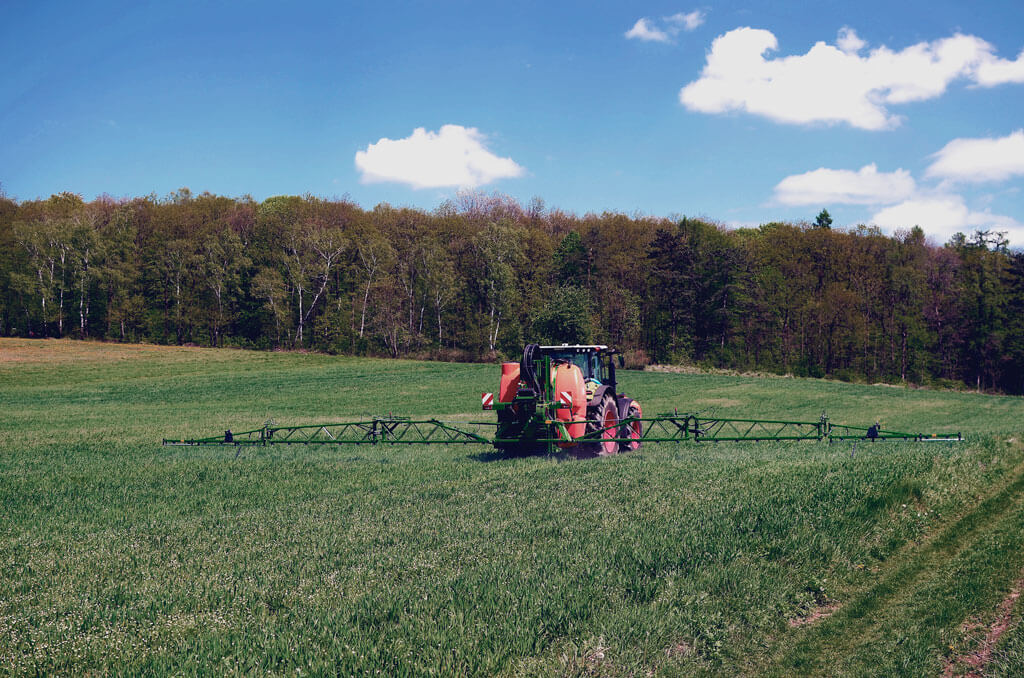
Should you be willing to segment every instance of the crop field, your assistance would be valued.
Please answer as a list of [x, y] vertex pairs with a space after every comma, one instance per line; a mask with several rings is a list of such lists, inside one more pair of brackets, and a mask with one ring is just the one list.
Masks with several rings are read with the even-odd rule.
[[657, 676], [714, 675], [956, 676], [978, 668], [991, 675], [1019, 675], [1024, 665], [1024, 633], [1017, 596], [1024, 572], [1024, 403], [1021, 398], [781, 378], [620, 371], [620, 385], [649, 412], [701, 410], [736, 416], [816, 420], [824, 409], [834, 422], [910, 431], [963, 431], [965, 443], [770, 443], [648, 445], [638, 452], [579, 462], [543, 456], [500, 460], [482, 446], [303, 446], [248, 448], [160, 447], [161, 437], [195, 437], [257, 427], [270, 417], [280, 425], [336, 421], [389, 412], [458, 420], [480, 419], [479, 393], [497, 389], [498, 367], [225, 350], [0, 338], [0, 674], [51, 674]]

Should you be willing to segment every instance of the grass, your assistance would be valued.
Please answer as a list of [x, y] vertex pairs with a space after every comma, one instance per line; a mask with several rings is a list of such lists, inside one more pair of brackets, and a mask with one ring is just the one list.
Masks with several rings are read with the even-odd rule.
[[[650, 412], [702, 409], [725, 415], [815, 420], [824, 408], [834, 422], [912, 431], [964, 431], [962, 445], [776, 443], [646, 447], [638, 453], [574, 463], [541, 457], [491, 461], [475, 447], [300, 447], [253, 449], [160, 448], [159, 439], [254, 428], [270, 417], [284, 425], [388, 413], [456, 418], [478, 417], [478, 393], [496, 388], [496, 367], [220, 350], [1, 339], [0, 361], [0, 672], [82, 674], [587, 675], [939, 675], [945, 659], [969, 648], [968, 619], [984, 625], [1024, 569], [1024, 448], [1022, 399], [793, 379], [624, 372], [619, 380]], [[1023, 637], [1019, 625], [1004, 637], [990, 670], [1011, 676], [1021, 664]]]
[[1020, 623], [1022, 614], [1021, 605], [1018, 601], [1015, 612], [1015, 625], [1005, 636], [995, 654], [994, 670], [990, 674], [996, 678], [1012, 678], [1016, 676], [1024, 675], [1024, 626]]

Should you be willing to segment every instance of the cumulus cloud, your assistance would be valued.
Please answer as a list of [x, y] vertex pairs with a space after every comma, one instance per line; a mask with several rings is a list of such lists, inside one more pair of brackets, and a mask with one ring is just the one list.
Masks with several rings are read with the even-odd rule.
[[651, 41], [668, 43], [682, 31], [691, 31], [703, 24], [705, 17], [703, 12], [697, 10], [687, 13], [677, 13], [658, 20], [652, 20], [645, 17], [638, 19], [632, 28], [624, 34], [627, 39], [638, 39], [644, 41]]
[[504, 178], [521, 177], [526, 170], [509, 158], [502, 158], [489, 151], [485, 145], [486, 137], [475, 128], [468, 128], [458, 125], [446, 124], [437, 133], [417, 127], [409, 137], [399, 139], [383, 138], [355, 154], [355, 164], [364, 183], [387, 182], [405, 183], [416, 189], [453, 187], [474, 188]]
[[624, 34], [627, 39], [637, 39], [645, 41], [670, 42], [670, 38], [667, 32], [657, 28], [653, 25], [651, 21], [645, 18], [640, 18], [629, 31]]
[[848, 54], [855, 54], [865, 47], [867, 43], [859, 37], [853, 29], [849, 27], [844, 27], [838, 32], [837, 41], [837, 45], [842, 52]]
[[745, 27], [727, 32], [714, 40], [701, 76], [680, 90], [680, 101], [688, 109], [709, 114], [741, 110], [788, 124], [841, 123], [872, 131], [896, 127], [901, 119], [889, 111], [888, 105], [927, 100], [940, 96], [954, 80], [962, 79], [981, 87], [1011, 82], [1024, 82], [1024, 53], [1014, 62], [996, 57], [993, 45], [975, 36], [959, 34], [930, 42], [922, 42], [897, 51], [882, 46], [860, 55], [866, 44], [849, 26], [840, 31], [835, 46], [819, 40], [806, 54], [765, 58], [778, 48], [777, 38], [770, 31]]
[[678, 26], [687, 31], [693, 31], [705, 22], [705, 14], [698, 10], [687, 13], [677, 13], [665, 18], [666, 23], [674, 26]]
[[932, 156], [935, 160], [926, 171], [926, 176], [960, 182], [974, 182], [1001, 181], [1016, 175], [1024, 175], [1024, 129], [1019, 129], [1007, 136], [998, 138], [962, 138], [954, 139]]
[[1008, 216], [994, 214], [989, 211], [973, 211], [968, 208], [961, 196], [949, 194], [930, 196], [919, 196], [881, 210], [874, 214], [871, 221], [876, 225], [892, 229], [899, 228], [908, 228], [919, 224], [928, 236], [936, 236], [945, 241], [958, 231], [967, 234], [979, 229], [984, 230], [1005, 231], [1009, 240], [1016, 245], [1024, 244], [1024, 224]]
[[976, 77], [977, 83], [982, 86], [994, 86], [1006, 83], [1024, 83], [1024, 50], [1022, 50], [1016, 60], [994, 59], [979, 65]]
[[878, 172], [876, 164], [872, 163], [863, 167], [858, 171], [821, 168], [801, 174], [788, 176], [775, 186], [775, 201], [785, 205], [859, 204], [864, 205], [885, 205], [907, 199], [915, 193], [916, 184], [909, 171], [898, 169], [893, 172]]

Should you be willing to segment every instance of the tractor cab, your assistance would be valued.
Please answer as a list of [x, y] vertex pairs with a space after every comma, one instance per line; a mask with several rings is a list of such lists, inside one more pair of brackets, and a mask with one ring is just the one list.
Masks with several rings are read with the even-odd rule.
[[612, 358], [615, 351], [604, 345], [575, 345], [561, 344], [563, 345], [539, 346], [539, 356], [549, 357], [553, 363], [565, 363], [575, 365], [579, 368], [587, 387], [588, 400], [592, 399], [595, 392], [602, 386], [610, 387], [613, 393], [616, 385], [615, 368]]
[[607, 346], [597, 345], [563, 344], [559, 346], [541, 346], [540, 354], [550, 357], [552, 363], [567, 363], [578, 367], [583, 374], [584, 380], [588, 382], [595, 381], [600, 385], [613, 381], [614, 367], [610, 365], [612, 351], [608, 350]]

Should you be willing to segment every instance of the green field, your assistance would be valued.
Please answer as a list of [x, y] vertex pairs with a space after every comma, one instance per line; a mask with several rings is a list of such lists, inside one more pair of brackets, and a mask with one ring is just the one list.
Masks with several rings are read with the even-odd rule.
[[0, 674], [540, 675], [942, 675], [945, 663], [970, 654], [1008, 608], [1012, 624], [997, 640], [984, 671], [1009, 677], [1024, 667], [1021, 607], [1003, 604], [1024, 570], [1024, 401], [1018, 398], [793, 379], [623, 372], [619, 383], [649, 411], [713, 410], [722, 415], [815, 420], [826, 409], [833, 422], [908, 430], [964, 431], [964, 444], [846, 443], [651, 445], [637, 453], [584, 461], [540, 457], [496, 460], [482, 447], [283, 447], [233, 449], [160, 447], [160, 438], [255, 428], [272, 416], [280, 426], [389, 413], [457, 418], [479, 417], [479, 392], [496, 390], [497, 367], [223, 350], [0, 339]]

